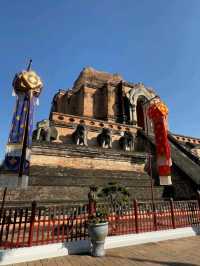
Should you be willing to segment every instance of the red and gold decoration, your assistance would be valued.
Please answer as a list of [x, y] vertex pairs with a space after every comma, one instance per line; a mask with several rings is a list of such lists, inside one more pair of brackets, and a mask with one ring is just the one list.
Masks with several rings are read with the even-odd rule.
[[157, 163], [158, 171], [160, 179], [160, 185], [170, 185], [172, 184], [171, 179], [171, 164], [172, 166], [170, 148], [168, 140], [168, 132], [167, 121], [168, 109], [166, 105], [162, 102], [159, 100], [151, 104], [148, 110], [148, 115], [151, 120], [152, 120], [154, 128], [155, 139], [157, 156]]

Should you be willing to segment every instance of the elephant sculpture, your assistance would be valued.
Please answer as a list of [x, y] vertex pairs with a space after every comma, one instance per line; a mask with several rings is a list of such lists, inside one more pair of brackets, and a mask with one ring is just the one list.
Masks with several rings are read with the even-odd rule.
[[112, 134], [111, 129], [105, 128], [103, 128], [101, 133], [97, 136], [97, 142], [100, 147], [105, 148], [112, 148]]
[[78, 124], [76, 129], [72, 135], [73, 142], [77, 145], [82, 145], [86, 146], [88, 145], [87, 142], [87, 129], [86, 125], [80, 124]]
[[35, 141], [44, 142], [42, 141], [50, 142], [57, 139], [58, 132], [57, 131], [55, 127], [50, 125], [50, 121], [48, 120], [43, 120], [39, 122], [38, 121], [36, 128], [33, 132], [32, 138], [34, 142]]
[[130, 151], [134, 150], [134, 138], [133, 134], [127, 131], [125, 131], [124, 133], [123, 131], [123, 136], [120, 138], [119, 143], [121, 148], [125, 151]]

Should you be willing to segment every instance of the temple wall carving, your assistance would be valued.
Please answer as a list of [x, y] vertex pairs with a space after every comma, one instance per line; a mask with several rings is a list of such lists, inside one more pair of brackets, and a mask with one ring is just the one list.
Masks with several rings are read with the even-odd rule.
[[124, 149], [120, 145], [120, 140], [124, 134], [124, 132], [129, 132], [133, 136], [134, 140], [138, 129], [136, 126], [130, 126], [119, 124], [114, 122], [104, 121], [88, 118], [80, 119], [80, 117], [65, 114], [53, 113], [51, 122], [55, 127], [58, 133], [57, 135], [57, 139], [53, 141], [54, 143], [73, 144], [73, 140], [72, 136], [76, 130], [78, 125], [85, 125], [87, 132], [87, 145], [92, 147], [98, 147], [99, 145], [97, 140], [100, 133], [101, 134], [103, 129], [107, 129], [111, 130], [112, 145], [112, 149], [116, 150], [120, 150]]

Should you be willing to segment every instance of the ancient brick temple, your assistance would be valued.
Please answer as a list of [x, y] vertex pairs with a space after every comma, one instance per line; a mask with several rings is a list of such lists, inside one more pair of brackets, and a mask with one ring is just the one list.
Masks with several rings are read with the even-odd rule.
[[[53, 98], [49, 119], [37, 123], [37, 128], [34, 132], [33, 139], [30, 174], [27, 188], [10, 188], [8, 194], [8, 200], [25, 201], [35, 200], [56, 202], [57, 201], [74, 201], [87, 199], [89, 187], [93, 185], [101, 187], [112, 181], [122, 184], [128, 188], [132, 198], [143, 199], [151, 199], [153, 190], [154, 199], [162, 199], [172, 197], [176, 199], [189, 199], [197, 197], [200, 183], [200, 164], [199, 155], [200, 139], [169, 133], [168, 139], [170, 143], [172, 158], [172, 185], [166, 186], [160, 186], [156, 167], [155, 146], [152, 124], [147, 115], [150, 100], [156, 96], [156, 92], [140, 83], [135, 84], [126, 81], [119, 75], [97, 71], [92, 68], [84, 68], [70, 90], [59, 90]], [[151, 154], [152, 166], [149, 170], [148, 154]]]

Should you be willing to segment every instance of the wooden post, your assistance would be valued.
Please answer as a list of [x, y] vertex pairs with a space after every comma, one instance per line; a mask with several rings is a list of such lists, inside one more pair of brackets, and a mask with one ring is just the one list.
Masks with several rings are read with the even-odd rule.
[[136, 198], [134, 201], [134, 211], [135, 221], [135, 225], [136, 233], [139, 233], [138, 216], [138, 204]]
[[200, 212], [200, 190], [197, 190], [197, 197], [199, 210]]
[[96, 211], [96, 187], [91, 186], [90, 189], [89, 193], [88, 194], [88, 212], [89, 216], [93, 215]]
[[27, 143], [29, 128], [29, 122], [30, 106], [30, 94], [24, 97], [28, 97], [28, 104], [27, 109], [28, 107], [26, 120], [25, 124], [25, 128], [23, 138], [22, 149], [22, 153], [20, 159], [19, 172], [18, 177], [20, 177], [21, 178], [20, 183], [21, 186], [22, 184], [22, 179], [24, 172], [24, 166], [26, 159], [26, 155]]
[[157, 220], [156, 211], [155, 202], [152, 203], [153, 205], [152, 204], [153, 208], [153, 218], [154, 230], [157, 231]]
[[34, 229], [35, 217], [37, 204], [36, 201], [33, 201], [32, 204], [31, 214], [30, 221], [30, 227], [29, 232], [28, 245], [29, 247], [32, 246], [33, 234]]
[[175, 220], [174, 209], [174, 205], [173, 200], [174, 199], [170, 198], [170, 207], [171, 211], [172, 225], [173, 229], [177, 228], [176, 227]]
[[89, 216], [93, 215], [94, 214], [96, 210], [96, 206], [95, 201], [91, 200], [90, 200], [89, 201], [88, 208], [89, 206], [88, 210]]
[[200, 191], [198, 188], [197, 193], [197, 199], [198, 203], [197, 206], [197, 210], [198, 222], [200, 222]]
[[7, 191], [7, 187], [5, 187], [3, 195], [3, 197], [1, 205], [0, 215], [0, 219], [1, 219], [3, 211], [4, 208], [6, 195]]

